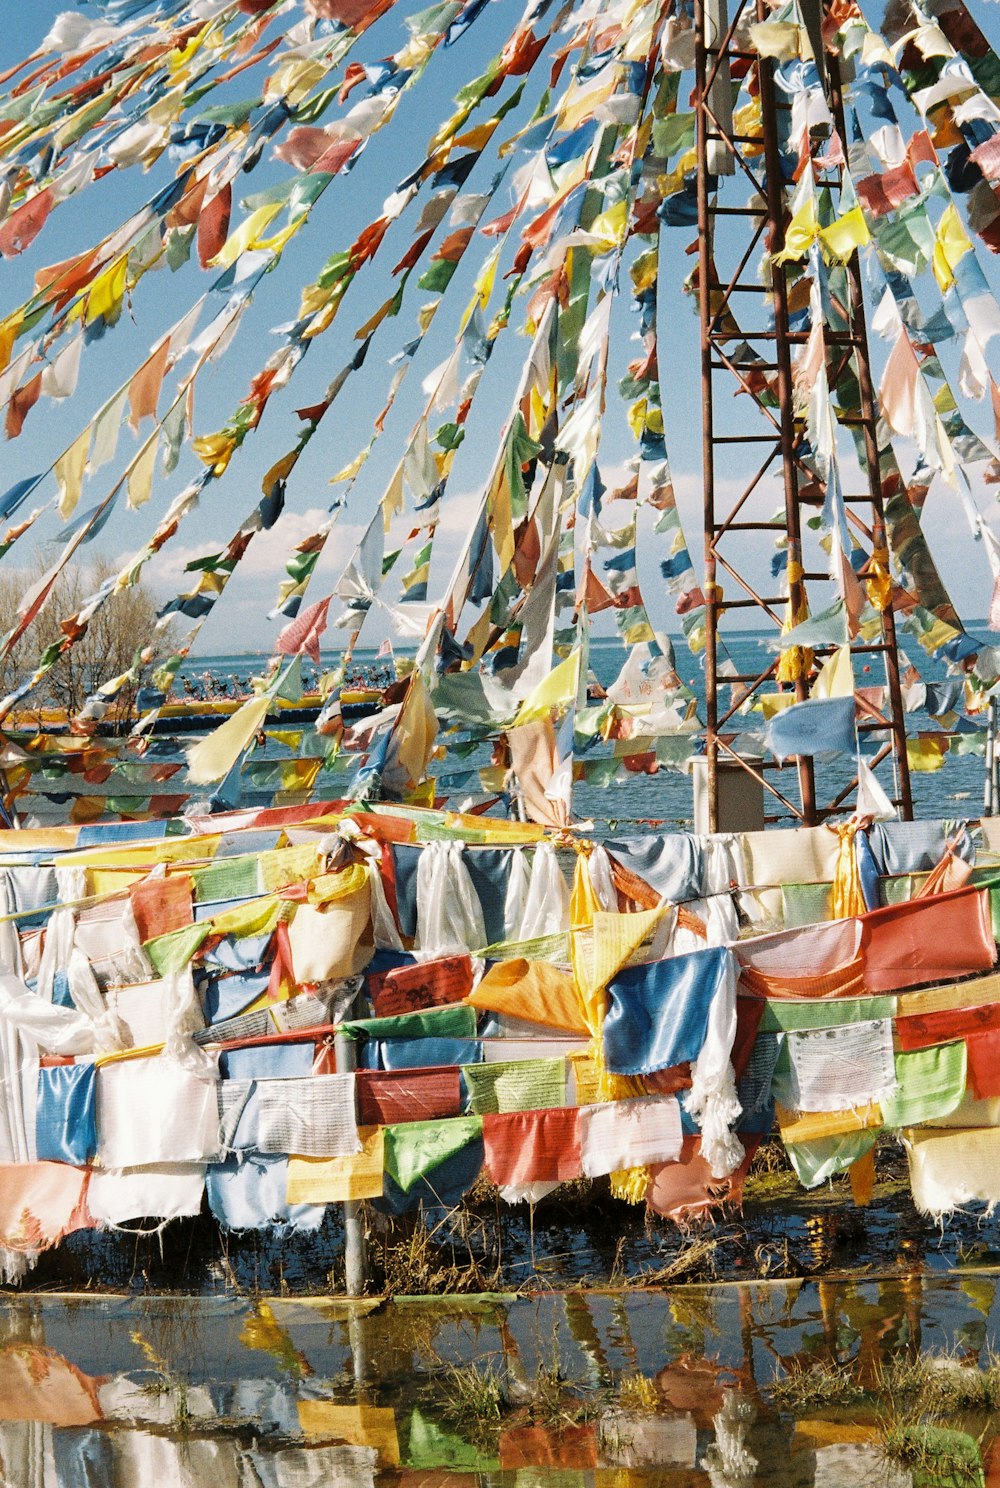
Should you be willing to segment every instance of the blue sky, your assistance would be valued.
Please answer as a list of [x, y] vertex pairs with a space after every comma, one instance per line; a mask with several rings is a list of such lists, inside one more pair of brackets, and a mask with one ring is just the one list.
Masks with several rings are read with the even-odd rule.
[[[292, 318], [302, 284], [310, 280], [331, 252], [349, 245], [402, 175], [422, 158], [424, 143], [450, 111], [451, 96], [500, 48], [521, 11], [520, 0], [497, 0], [464, 38], [433, 60], [422, 82], [404, 98], [391, 125], [373, 139], [354, 171], [334, 182], [272, 275], [266, 277], [226, 358], [198, 379], [195, 425], [200, 434], [220, 427], [277, 342], [271, 330]], [[393, 372], [387, 360], [412, 333], [415, 309], [428, 297], [414, 286], [401, 317], [384, 325], [366, 365], [321, 427], [289, 485], [286, 513], [273, 531], [257, 539], [201, 635], [201, 654], [268, 649], [280, 625], [267, 619], [289, 549], [320, 523], [333, 494], [328, 479], [365, 445]], [[390, 268], [409, 242], [419, 208], [408, 213], [348, 296], [333, 329], [317, 341], [287, 388], [273, 398], [262, 421], [175, 542], [146, 573], [164, 599], [179, 591], [184, 562], [224, 544], [258, 497], [261, 475], [293, 442], [299, 426], [293, 410], [317, 401], [331, 376], [352, 355], [354, 330], [393, 289]], [[141, 363], [148, 349], [212, 281], [194, 262], [173, 274], [165, 269], [146, 276], [121, 324], [86, 351], [78, 395], [64, 403], [40, 402], [19, 439], [3, 446], [3, 487], [43, 467], [81, 429], [113, 388]], [[700, 568], [700, 394], [696, 306], [679, 288], [693, 261], [684, 254], [694, 230], [666, 233], [661, 272], [660, 356], [669, 453], [696, 568]], [[423, 401], [420, 382], [446, 355], [478, 265], [469, 254], [452, 286], [312, 583], [311, 598], [328, 594], [372, 512]], [[33, 246], [22, 258], [0, 262], [4, 311], [26, 296], [35, 270], [79, 251], [118, 224], [165, 180], [174, 167], [163, 158], [150, 174], [117, 171], [58, 208]], [[432, 571], [431, 596], [441, 589], [468, 529], [527, 344], [513, 328], [504, 337], [490, 365], [450, 486]], [[973, 552], [951, 494], [936, 488], [928, 502], [926, 525], [943, 574], [965, 616], [984, 614], [990, 589], [985, 559]], [[100, 539], [102, 551], [116, 561], [141, 547], [170, 502], [200, 467], [188, 453], [172, 477], [157, 477], [152, 499], [142, 511], [118, 515]], [[4, 7], [0, 65], [5, 68], [36, 45], [65, 5], [37, 0]], [[674, 630], [678, 626], [658, 573], [659, 553], [647, 512], [641, 522], [640, 574], [655, 624]], [[619, 398], [611, 393], [601, 456], [602, 471], [611, 485], [632, 447]], [[612, 383], [636, 350], [625, 279], [615, 314]], [[398, 46], [402, 24], [391, 15], [379, 22], [355, 55], [371, 61]], [[118, 464], [105, 467], [86, 487], [81, 508], [105, 496], [125, 456], [136, 448], [125, 429]], [[263, 163], [242, 182], [245, 194], [258, 192], [291, 172], [267, 151]], [[1000, 7], [971, 0], [972, 7], [997, 48], [1000, 44]], [[238, 78], [227, 97], [245, 97], [256, 91], [258, 72]], [[473, 190], [486, 182], [494, 163], [486, 160], [468, 185]], [[60, 524], [53, 520], [42, 532], [51, 558]], [[723, 489], [737, 489], [736, 468], [721, 472]], [[380, 640], [385, 628], [374, 618], [365, 640]], [[32, 553], [15, 549], [5, 562], [26, 563]], [[525, 107], [534, 102], [540, 78], [532, 78]], [[505, 185], [498, 211], [512, 201]], [[777, 505], [776, 487], [764, 504]]]

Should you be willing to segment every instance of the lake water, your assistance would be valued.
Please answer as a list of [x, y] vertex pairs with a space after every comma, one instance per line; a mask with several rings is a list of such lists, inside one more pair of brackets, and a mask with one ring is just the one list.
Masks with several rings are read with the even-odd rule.
[[[576, 817], [594, 819], [598, 831], [614, 829], [615, 824], [651, 820], [671, 825], [690, 826], [693, 788], [685, 771], [662, 769], [655, 775], [634, 775], [605, 788], [576, 784], [572, 801]], [[947, 755], [943, 770], [911, 774], [915, 814], [928, 819], [980, 815], [983, 794], [984, 764], [981, 754]], [[266, 656], [236, 654], [197, 658], [187, 663], [183, 674], [201, 677], [207, 672], [218, 679], [238, 678], [243, 683], [266, 666]], [[747, 674], [761, 670], [772, 657], [763, 643], [774, 631], [739, 631], [726, 642], [739, 672]], [[601, 685], [608, 686], [619, 672], [625, 654], [616, 639], [597, 638], [591, 644], [591, 666]], [[699, 716], [704, 718], [704, 673], [700, 662], [689, 653], [681, 637], [674, 638], [678, 673], [697, 695]], [[854, 770], [844, 759], [817, 765], [817, 773], [829, 799], [850, 780]], [[921, 654], [914, 656], [924, 681], [943, 681], [947, 675], [945, 665]], [[467, 759], [438, 766], [439, 773], [488, 763], [487, 749]], [[908, 733], [933, 730], [937, 727], [923, 711], [907, 716]], [[793, 800], [797, 799], [796, 772], [791, 764], [779, 777], [779, 788]], [[355, 660], [361, 672], [379, 667], [375, 650], [358, 650]], [[883, 679], [873, 667], [872, 675], [858, 674], [857, 683], [876, 685]], [[884, 764], [878, 774], [887, 788], [892, 783]], [[970, 631], [985, 634], [985, 622], [973, 623]], [[335, 658], [332, 652], [324, 658], [324, 665], [334, 665]], [[342, 788], [339, 778], [328, 794]], [[867, 748], [875, 748], [870, 735]]]
[[[999, 1340], [1000, 1290], [997, 1271], [969, 1270], [945, 1278], [911, 1275], [831, 1280], [371, 1302], [221, 1296], [207, 1299], [29, 1296], [0, 1305], [0, 1455], [4, 1483], [26, 1488], [160, 1488], [636, 1488], [918, 1488], [937, 1483], [995, 1484], [999, 1462], [996, 1413], [966, 1402], [943, 1421], [919, 1390], [945, 1370], [960, 1394], [974, 1394]], [[919, 1464], [897, 1459], [906, 1434], [919, 1444]], [[780, 1388], [790, 1376], [807, 1384], [794, 1399]], [[956, 1457], [969, 1469], [956, 1478]]]

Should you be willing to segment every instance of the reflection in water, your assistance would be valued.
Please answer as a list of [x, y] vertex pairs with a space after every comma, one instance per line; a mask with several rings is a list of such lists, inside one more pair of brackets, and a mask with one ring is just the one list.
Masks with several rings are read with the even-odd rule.
[[[555, 1488], [833, 1488], [918, 1488], [936, 1477], [888, 1462], [883, 1454], [886, 1402], [879, 1383], [887, 1363], [934, 1353], [972, 1364], [985, 1362], [997, 1339], [1000, 1310], [996, 1276], [969, 1272], [947, 1278], [917, 1277], [816, 1283], [789, 1281], [659, 1291], [446, 1299], [353, 1305], [332, 1300], [144, 1299], [16, 1297], [0, 1308], [0, 1482], [13, 1488], [125, 1488], [148, 1484], [200, 1488]], [[849, 1405], [832, 1398], [775, 1403], [770, 1387], [790, 1374], [806, 1378], [841, 1365], [857, 1386]], [[975, 1454], [970, 1482], [991, 1483], [1000, 1458], [989, 1415], [934, 1431]]]

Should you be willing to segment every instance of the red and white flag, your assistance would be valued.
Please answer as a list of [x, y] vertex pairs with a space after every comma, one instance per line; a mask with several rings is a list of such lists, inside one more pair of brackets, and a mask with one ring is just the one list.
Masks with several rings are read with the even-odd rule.
[[305, 652], [318, 667], [320, 662], [319, 639], [327, 626], [327, 612], [333, 596], [328, 596], [303, 611], [281, 631], [274, 646], [278, 653], [293, 656]]

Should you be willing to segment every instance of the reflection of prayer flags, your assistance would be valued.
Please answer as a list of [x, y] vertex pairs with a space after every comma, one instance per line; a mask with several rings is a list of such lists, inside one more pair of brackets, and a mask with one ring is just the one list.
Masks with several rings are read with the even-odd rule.
[[388, 1463], [395, 1464], [399, 1462], [399, 1449], [395, 1421], [395, 1410], [391, 1407], [377, 1407], [366, 1404], [339, 1404], [328, 1400], [310, 1399], [298, 1403], [300, 1429], [304, 1435], [336, 1440], [356, 1448], [375, 1448]]

